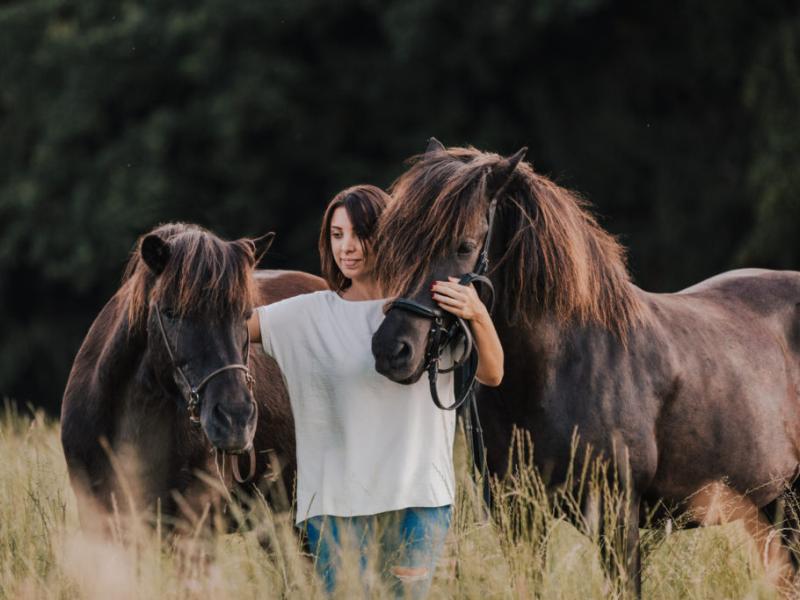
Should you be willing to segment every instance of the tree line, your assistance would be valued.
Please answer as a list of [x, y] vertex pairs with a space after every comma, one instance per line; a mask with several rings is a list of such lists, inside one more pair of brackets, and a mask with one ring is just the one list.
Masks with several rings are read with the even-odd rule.
[[800, 269], [800, 199], [800, 17], [797, 3], [779, 0], [654, 3], [613, 0], [500, 0], [492, 3], [450, 2], [263, 0], [177, 2], [116, 0], [6, 0], [0, 10], [0, 394], [57, 410], [71, 360], [93, 317], [116, 288], [136, 237], [160, 222], [175, 220], [197, 222], [228, 238], [278, 231], [278, 240], [264, 266], [318, 271], [315, 240], [323, 206], [337, 190], [361, 181], [386, 187], [432, 134], [448, 145], [467, 144], [507, 154], [526, 144], [535, 168], [592, 200], [603, 224], [628, 246], [632, 273], [639, 286], [656, 291], [673, 291], [725, 269], [744, 265]]

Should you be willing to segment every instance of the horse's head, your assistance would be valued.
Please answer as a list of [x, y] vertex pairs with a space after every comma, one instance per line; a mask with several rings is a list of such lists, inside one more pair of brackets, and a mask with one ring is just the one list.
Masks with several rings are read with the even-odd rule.
[[[495, 154], [480, 153], [473, 149], [453, 148], [447, 150], [436, 140], [432, 138], [425, 153], [392, 186], [393, 203], [382, 215], [376, 242], [376, 275], [391, 296], [399, 296], [428, 309], [438, 309], [431, 296], [430, 288], [435, 280], [446, 280], [448, 276], [458, 277], [475, 270], [488, 233], [490, 200], [501, 195], [511, 176], [525, 153], [525, 148], [507, 159]], [[390, 308], [382, 324], [373, 336], [372, 349], [378, 372], [396, 382], [411, 383], [417, 381], [425, 369], [425, 358], [432, 321], [419, 311]]]
[[158, 381], [178, 402], [179, 417], [199, 423], [212, 446], [228, 452], [241, 452], [250, 447], [255, 433], [257, 409], [252, 390], [252, 378], [247, 367], [249, 339], [246, 323], [255, 302], [255, 290], [252, 274], [258, 255], [257, 242], [268, 246], [272, 239], [272, 233], [257, 241], [246, 240], [226, 241], [199, 227], [179, 224], [161, 226], [141, 239], [129, 273], [134, 288], [131, 317], [146, 326], [148, 362]]

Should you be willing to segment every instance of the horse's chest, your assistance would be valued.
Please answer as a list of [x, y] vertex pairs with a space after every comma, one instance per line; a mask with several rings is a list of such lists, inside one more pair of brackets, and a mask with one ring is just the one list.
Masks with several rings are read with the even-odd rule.
[[174, 419], [144, 402], [137, 403], [134, 399], [125, 403], [125, 407], [119, 416], [112, 446], [114, 453], [121, 457], [126, 471], [145, 487], [156, 487], [168, 478], [171, 466], [169, 458], [174, 454]]

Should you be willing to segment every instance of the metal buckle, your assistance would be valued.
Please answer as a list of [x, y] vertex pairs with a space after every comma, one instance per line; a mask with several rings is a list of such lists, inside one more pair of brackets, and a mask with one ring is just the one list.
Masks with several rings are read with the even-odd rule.
[[193, 388], [190, 393], [190, 398], [187, 404], [187, 409], [189, 416], [190, 421], [195, 424], [200, 424], [200, 416], [198, 412], [200, 401], [199, 391]]

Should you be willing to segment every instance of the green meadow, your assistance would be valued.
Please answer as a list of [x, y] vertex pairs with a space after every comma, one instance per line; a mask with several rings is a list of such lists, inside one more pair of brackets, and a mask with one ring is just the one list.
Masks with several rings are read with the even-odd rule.
[[[127, 522], [120, 515], [116, 535], [107, 540], [88, 539], [79, 528], [75, 498], [70, 488], [56, 422], [6, 405], [0, 424], [0, 598], [108, 599], [203, 598], [225, 599], [324, 598], [309, 556], [305, 555], [287, 514], [272, 514], [263, 499], [232, 511], [235, 519], [257, 523], [241, 532], [187, 535], [177, 542], [160, 527]], [[575, 502], [566, 495], [547, 495], [535, 470], [524, 468], [496, 488], [499, 500], [493, 520], [486, 519], [464, 465], [462, 443], [455, 448], [461, 481], [453, 527], [433, 583], [431, 598], [541, 598], [576, 599], [625, 597], [624, 586], [603, 574], [596, 536], [584, 535], [564, 518]], [[771, 598], [779, 596], [768, 581], [753, 543], [738, 522], [723, 526], [684, 530], [678, 527], [643, 530], [643, 594], [645, 598]], [[354, 557], [345, 557], [345, 582], [337, 595], [342, 598], [365, 597], [363, 581], [370, 581], [369, 598], [389, 597], [376, 576], [359, 576]]]

